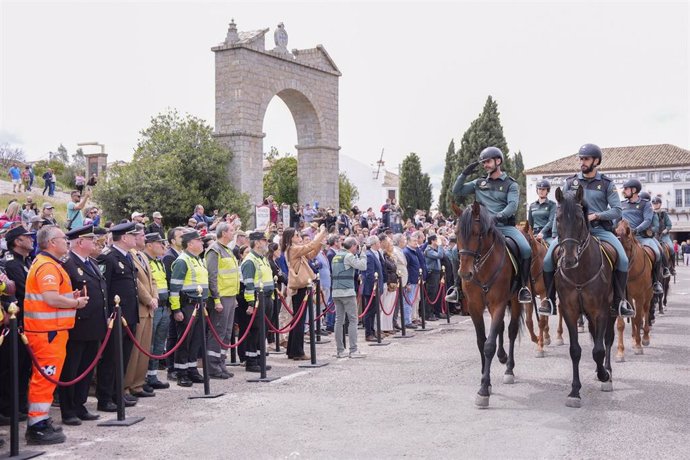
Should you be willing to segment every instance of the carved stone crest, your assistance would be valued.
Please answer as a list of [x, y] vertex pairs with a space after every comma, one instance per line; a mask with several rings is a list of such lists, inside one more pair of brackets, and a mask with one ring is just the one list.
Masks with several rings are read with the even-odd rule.
[[276, 46], [273, 51], [278, 52], [284, 54], [288, 54], [289, 52], [287, 48], [288, 40], [288, 35], [284, 27], [284, 25], [281, 21], [274, 32], [274, 41]]

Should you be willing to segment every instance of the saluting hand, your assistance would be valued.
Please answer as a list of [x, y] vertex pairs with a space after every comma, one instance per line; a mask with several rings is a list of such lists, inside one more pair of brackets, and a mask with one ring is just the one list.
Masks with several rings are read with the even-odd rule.
[[462, 175], [468, 176], [469, 175], [476, 169], [480, 162], [476, 161], [471, 163], [462, 171]]

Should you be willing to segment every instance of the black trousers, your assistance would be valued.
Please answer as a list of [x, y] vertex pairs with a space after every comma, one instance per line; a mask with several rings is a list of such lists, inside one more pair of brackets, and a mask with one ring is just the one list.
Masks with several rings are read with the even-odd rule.
[[[66, 357], [60, 379], [64, 383], [72, 380], [83, 373], [96, 357], [100, 342], [99, 340], [85, 341], [68, 339], [66, 350]], [[79, 382], [69, 387], [58, 387], [62, 418], [74, 417], [86, 413], [85, 404], [88, 398], [90, 382], [93, 375], [93, 369], [88, 375]]]
[[[440, 285], [440, 271], [429, 271], [428, 274], [425, 285], [426, 285], [426, 290], [429, 300], [432, 301], [437, 298]], [[437, 302], [433, 303], [428, 303], [426, 310], [428, 316], [433, 313], [437, 315], [437, 316], [441, 316], [441, 300], [439, 295]]]
[[[377, 291], [377, 295], [375, 299], [373, 299], [372, 304], [369, 309], [366, 313], [363, 319], [363, 324], [365, 331], [365, 337], [376, 335], [375, 329], [376, 315], [377, 308], [380, 306], [378, 305], [379, 299], [379, 294]], [[362, 297], [362, 309], [365, 309], [371, 300], [371, 295], [368, 296], [363, 294]]]
[[[177, 343], [177, 329], [176, 322], [174, 319], [172, 311], [171, 316], [169, 324], [168, 332], [168, 336], [166, 340], [165, 350], [171, 350]], [[174, 370], [174, 354], [166, 358], [166, 366], [168, 371]]]
[[[0, 412], [2, 415], [9, 416], [11, 411], [12, 398], [11, 385], [11, 359], [9, 337], [6, 337], [5, 342], [0, 348]], [[28, 412], [27, 396], [28, 390], [28, 386], [32, 369], [32, 364], [25, 345], [18, 338], [18, 372], [19, 394], [19, 412], [24, 413]]]
[[[288, 358], [300, 357], [305, 355], [304, 348], [304, 329], [305, 319], [309, 313], [305, 309], [304, 313], [298, 322], [298, 324], [288, 333], [287, 354]], [[295, 295], [292, 296], [292, 308], [294, 313], [297, 314], [307, 292], [307, 287], [298, 290]]]
[[[108, 401], [117, 402], [116, 397], [116, 383], [115, 374], [117, 371], [116, 350], [117, 344], [113, 333], [105, 349], [102, 358], [97, 367], [97, 396], [99, 403], [107, 403]], [[132, 350], [134, 344], [123, 329], [122, 338], [123, 370], [123, 380]], [[130, 329], [132, 334], [136, 334], [136, 323], [128, 323]]]
[[[204, 321], [203, 312], [199, 309], [196, 319], [182, 345], [178, 348], [174, 354], [174, 368], [178, 373], [185, 372], [198, 372], [197, 367], [197, 359], [203, 346], [201, 330], [201, 321]], [[183, 321], [175, 321], [178, 342], [180, 341], [191, 319], [196, 303], [189, 303], [181, 305], [180, 311], [185, 315]]]

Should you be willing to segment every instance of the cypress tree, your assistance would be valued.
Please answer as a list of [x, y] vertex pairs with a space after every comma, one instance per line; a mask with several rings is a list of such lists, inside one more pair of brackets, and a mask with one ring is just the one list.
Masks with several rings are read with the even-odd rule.
[[431, 199], [432, 188], [428, 174], [422, 174], [419, 156], [413, 152], [406, 156], [401, 165], [400, 186], [400, 204], [404, 212], [405, 218], [411, 218], [417, 209], [430, 210], [432, 197]]
[[439, 199], [439, 211], [446, 216], [448, 216], [450, 209], [450, 203], [449, 199], [450, 195], [450, 190], [454, 184], [455, 178], [453, 174], [454, 170], [454, 166], [456, 163], [456, 154], [454, 140], [451, 139], [445, 158], [444, 172]]

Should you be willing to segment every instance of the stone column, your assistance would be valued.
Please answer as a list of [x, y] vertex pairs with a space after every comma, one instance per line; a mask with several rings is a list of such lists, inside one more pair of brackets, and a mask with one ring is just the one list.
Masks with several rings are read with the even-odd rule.
[[339, 158], [338, 154], [340, 147], [318, 145], [306, 146], [297, 144], [298, 158], [298, 191], [300, 204], [319, 202], [319, 207], [332, 207], [337, 210], [339, 206], [338, 184], [339, 164]]
[[227, 134], [216, 134], [215, 136], [218, 141], [232, 152], [233, 156], [232, 160], [229, 164], [229, 178], [233, 186], [239, 191], [249, 194], [252, 205], [260, 204], [263, 199], [263, 158], [262, 149], [264, 133], [253, 133], [245, 131], [234, 131]]

